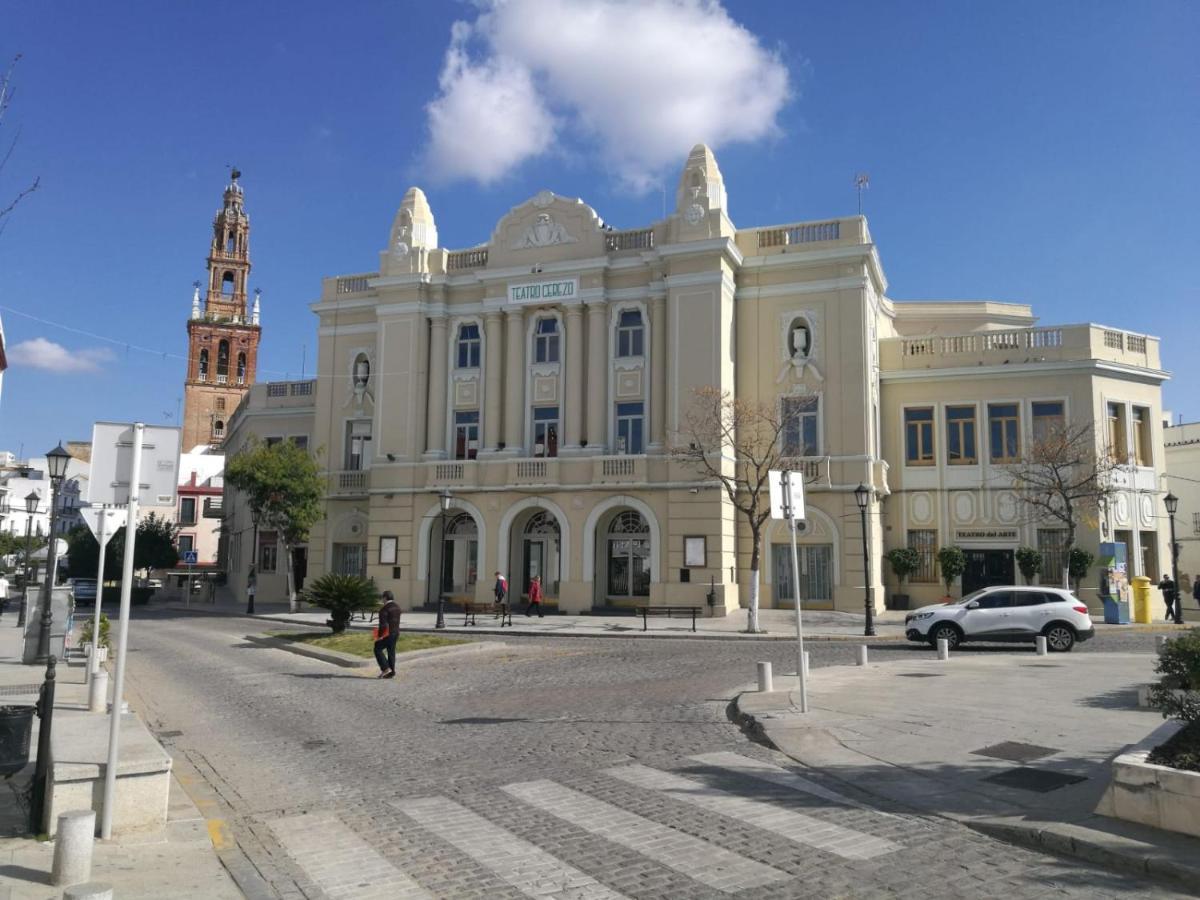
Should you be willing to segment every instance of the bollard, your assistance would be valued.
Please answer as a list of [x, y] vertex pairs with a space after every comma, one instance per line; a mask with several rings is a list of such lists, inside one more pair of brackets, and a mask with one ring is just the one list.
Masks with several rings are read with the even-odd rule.
[[944, 661], [949, 659], [950, 652], [948, 639], [944, 638], [939, 638], [937, 641], [938, 653], [938, 659]]
[[89, 687], [89, 711], [95, 713], [107, 713], [108, 674], [106, 670], [99, 670], [93, 674]]
[[857, 666], [864, 667], [868, 665], [868, 648], [866, 644], [857, 646]]
[[759, 692], [769, 692], [773, 691], [773, 686], [772, 663], [768, 661], [764, 662], [761, 661], [757, 663], [758, 687]]
[[1047, 638], [1043, 635], [1038, 635], [1036, 638], [1036, 651], [1038, 656], [1046, 656], [1048, 652]]
[[75, 885], [66, 889], [63, 895], [63, 900], [113, 900], [114, 895], [113, 888], [110, 884], [98, 882], [87, 882], [87, 883]]
[[52, 884], [59, 886], [85, 883], [90, 880], [96, 820], [95, 810], [69, 811], [58, 816], [52, 871]]

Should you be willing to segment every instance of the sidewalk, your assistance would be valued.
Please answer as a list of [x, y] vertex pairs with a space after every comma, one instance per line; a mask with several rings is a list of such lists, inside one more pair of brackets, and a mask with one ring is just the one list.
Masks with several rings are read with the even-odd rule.
[[[119, 836], [109, 841], [95, 840], [93, 855], [92, 880], [112, 884], [116, 897], [149, 900], [171, 896], [200, 896], [222, 900], [242, 897], [214, 851], [207, 823], [173, 776], [170, 788], [167, 825], [163, 830]], [[55, 843], [25, 835], [27, 819], [23, 795], [31, 783], [38, 738], [39, 721], [35, 716], [29, 765], [0, 788], [0, 897], [8, 890], [13, 900], [40, 900], [61, 897], [63, 889], [49, 885]], [[0, 703], [33, 705], [46, 668], [20, 664], [21, 631], [16, 627], [17, 615], [10, 613], [0, 619]], [[84, 665], [73, 660], [69, 663], [60, 661], [56, 668], [55, 716], [78, 715], [87, 705]], [[109, 716], [94, 715], [95, 728], [108, 736]]]
[[[476, 615], [476, 625], [464, 625], [464, 615], [455, 607], [447, 607], [444, 618], [449, 633], [527, 636], [716, 639], [762, 641], [795, 639], [795, 615], [793, 610], [765, 609], [759, 612], [761, 634], [746, 634], [746, 611], [740, 609], [720, 617], [697, 616], [693, 634], [691, 617], [650, 615], [644, 632], [642, 617], [632, 614], [588, 615], [547, 614], [544, 618], [526, 618], [517, 607], [512, 615], [513, 626], [500, 628], [498, 619], [489, 614]], [[802, 612], [805, 641], [854, 641], [863, 639], [864, 617], [860, 612], [811, 610]], [[200, 614], [245, 615], [245, 602], [233, 599], [227, 591], [219, 591], [215, 603], [196, 599], [187, 602], [182, 596], [156, 595], [149, 607], [174, 609]], [[286, 602], [257, 602], [255, 619], [297, 626], [324, 627], [329, 613], [301, 603], [302, 612], [290, 613]], [[875, 635], [870, 642], [905, 642], [904, 623], [905, 611], [886, 610], [875, 615]], [[399, 630], [409, 632], [435, 632], [436, 613], [423, 610], [404, 611]], [[1147, 625], [1101, 626], [1103, 632], [1173, 629], [1180, 626], [1157, 624]], [[371, 622], [355, 620], [351, 628], [371, 628]]]
[[1200, 840], [1095, 815], [1094, 809], [1109, 780], [1110, 759], [1164, 725], [1160, 713], [1137, 707], [1137, 687], [1153, 680], [1153, 655], [1093, 652], [1039, 657], [1034, 653], [962, 650], [943, 663], [932, 653], [910, 661], [813, 669], [808, 682], [809, 714], [801, 714], [794, 675], [776, 679], [774, 693], [745, 692], [735, 702], [742, 723], [798, 762], [851, 783], [881, 799], [950, 818], [1003, 839], [1120, 868], [1171, 878], [1200, 892]]

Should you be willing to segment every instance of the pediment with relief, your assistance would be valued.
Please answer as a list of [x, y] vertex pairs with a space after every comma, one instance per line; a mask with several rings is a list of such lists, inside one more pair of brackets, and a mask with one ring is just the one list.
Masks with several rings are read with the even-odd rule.
[[513, 209], [499, 221], [492, 235], [490, 264], [495, 266], [498, 256], [511, 258], [513, 265], [603, 254], [604, 241], [600, 218], [592, 208], [578, 199], [561, 197], [549, 191], [541, 191], [529, 200]]

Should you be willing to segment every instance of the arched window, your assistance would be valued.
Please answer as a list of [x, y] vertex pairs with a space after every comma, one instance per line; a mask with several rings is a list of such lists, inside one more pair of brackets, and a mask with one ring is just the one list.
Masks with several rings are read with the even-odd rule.
[[474, 521], [470, 515], [461, 512], [447, 523], [443, 534], [440, 588], [443, 594], [459, 595], [473, 593], [478, 573], [478, 531]]
[[543, 510], [535, 513], [528, 521], [523, 530], [520, 581], [522, 595], [527, 595], [533, 577], [540, 576], [547, 597], [557, 597], [559, 588], [561, 559], [560, 530], [557, 520], [551, 513]]
[[235, 250], [236, 244], [234, 232], [231, 230], [226, 233], [226, 240], [225, 249], [227, 253], [233, 253]]
[[640, 310], [623, 310], [619, 316], [616, 339], [617, 358], [630, 357], [638, 357], [644, 355], [644, 324]]
[[478, 368], [480, 364], [480, 357], [481, 339], [478, 325], [474, 323], [465, 323], [460, 326], [457, 341], [457, 368], [461, 369], [470, 368]]
[[243, 352], [239, 352], [237, 359], [237, 382], [239, 385], [245, 383], [246, 371], [246, 354]]
[[222, 277], [222, 283], [221, 292], [223, 296], [230, 297], [234, 295], [235, 281], [234, 275], [232, 271], [225, 271]]
[[201, 349], [199, 356], [199, 362], [198, 379], [201, 381], [206, 381], [208, 377], [209, 363], [209, 353], [207, 349]]
[[559, 330], [557, 318], [552, 317], [538, 318], [535, 329], [534, 358], [535, 363], [559, 363]]
[[638, 512], [628, 510], [620, 513], [610, 523], [606, 537], [606, 590], [608, 598], [618, 600], [650, 596], [650, 530], [648, 524]]
[[224, 421], [219, 419], [214, 421], [213, 428], [213, 438], [224, 438], [225, 425]]
[[229, 364], [229, 344], [227, 340], [220, 340], [218, 347], [217, 370], [217, 378], [219, 383], [224, 383], [228, 376]]

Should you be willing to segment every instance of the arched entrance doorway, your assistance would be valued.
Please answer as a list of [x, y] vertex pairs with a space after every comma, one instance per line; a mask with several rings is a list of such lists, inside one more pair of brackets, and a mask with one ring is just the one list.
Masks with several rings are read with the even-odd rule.
[[514, 523], [510, 565], [510, 588], [521, 597], [527, 597], [530, 584], [534, 576], [541, 576], [545, 600], [553, 601], [559, 597], [562, 561], [561, 538], [560, 526], [554, 514], [547, 509], [534, 509], [523, 521], [519, 519]]
[[610, 520], [598, 538], [599, 545], [597, 557], [603, 566], [597, 566], [597, 577], [603, 579], [603, 602], [609, 606], [636, 605], [650, 596], [651, 570], [650, 564], [651, 548], [651, 529], [644, 517], [635, 510], [625, 509], [617, 512]]
[[[443, 597], [467, 596], [473, 598], [478, 575], [479, 538], [476, 523], [470, 514], [460, 511], [451, 511], [433, 525], [436, 540], [430, 560], [430, 592], [429, 602], [436, 603], [439, 591]], [[438, 573], [438, 577], [432, 577], [433, 573]]]

